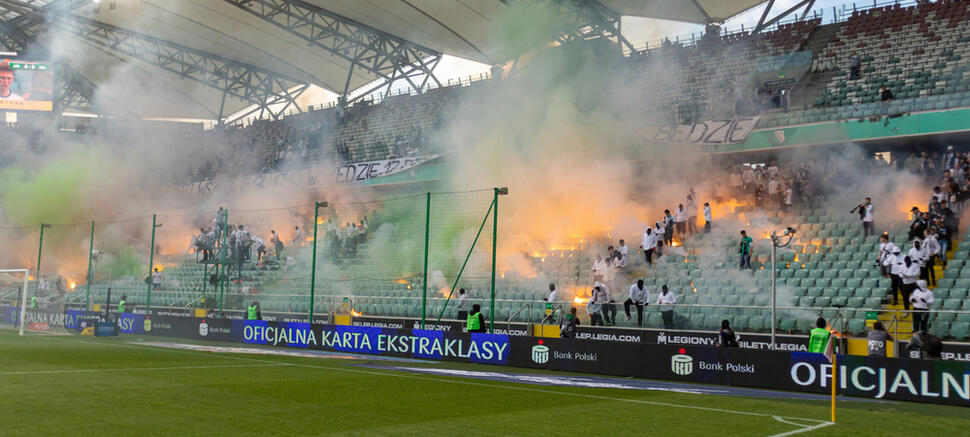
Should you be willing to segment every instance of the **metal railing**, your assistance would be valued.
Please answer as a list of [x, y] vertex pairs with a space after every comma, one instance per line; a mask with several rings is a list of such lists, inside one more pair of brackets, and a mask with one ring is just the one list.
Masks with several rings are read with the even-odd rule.
[[528, 302], [519, 307], [509, 318], [507, 322], [507, 332], [511, 330], [511, 326], [512, 322], [519, 313], [524, 309], [528, 310], [528, 315], [527, 319], [530, 324], [532, 319], [531, 308], [534, 302]]

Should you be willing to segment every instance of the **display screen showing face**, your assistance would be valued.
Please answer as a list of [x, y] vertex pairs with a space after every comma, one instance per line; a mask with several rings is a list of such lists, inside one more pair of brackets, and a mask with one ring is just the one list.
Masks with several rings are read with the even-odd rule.
[[27, 111], [52, 111], [53, 103], [53, 73], [50, 63], [43, 61], [35, 61], [16, 59], [2, 59], [0, 63], [0, 110]]

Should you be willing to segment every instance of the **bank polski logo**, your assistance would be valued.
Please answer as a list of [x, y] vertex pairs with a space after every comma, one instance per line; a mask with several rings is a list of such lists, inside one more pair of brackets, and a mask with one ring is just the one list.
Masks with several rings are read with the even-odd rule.
[[673, 355], [671, 358], [671, 369], [674, 374], [683, 376], [690, 375], [693, 371], [693, 359], [690, 355], [685, 355], [685, 349], [681, 348], [678, 355]]
[[200, 336], [207, 336], [208, 332], [208, 326], [206, 322], [202, 321], [199, 326], [199, 331]]
[[539, 344], [533, 346], [531, 350], [531, 357], [532, 361], [538, 364], [543, 364], [548, 362], [549, 358], [549, 347], [542, 344], [543, 340], [539, 340]]
[[666, 332], [661, 331], [658, 335], [657, 339], [657, 343], [660, 344], [667, 344], [667, 337], [665, 333]]

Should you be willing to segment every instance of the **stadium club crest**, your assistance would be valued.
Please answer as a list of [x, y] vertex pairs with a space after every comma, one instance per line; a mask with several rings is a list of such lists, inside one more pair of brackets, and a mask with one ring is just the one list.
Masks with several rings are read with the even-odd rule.
[[674, 374], [682, 376], [690, 375], [693, 371], [693, 359], [690, 355], [685, 355], [685, 349], [681, 348], [678, 354], [671, 357], [671, 369]]
[[207, 323], [204, 320], [200, 323], [198, 331], [200, 336], [207, 336], [207, 335], [209, 331]]
[[143, 328], [145, 333], [151, 332], [152, 328], [152, 323], [149, 317], [146, 316], [143, 323]]
[[784, 143], [786, 138], [784, 130], [776, 130], [773, 132], [775, 137], [778, 141], [780, 143]]
[[533, 346], [531, 350], [531, 355], [532, 361], [538, 364], [544, 364], [548, 362], [549, 358], [549, 347], [542, 344], [542, 340], [540, 340], [538, 344]]
[[665, 332], [661, 331], [658, 335], [657, 339], [657, 343], [660, 344], [667, 344], [668, 340], [666, 335]]

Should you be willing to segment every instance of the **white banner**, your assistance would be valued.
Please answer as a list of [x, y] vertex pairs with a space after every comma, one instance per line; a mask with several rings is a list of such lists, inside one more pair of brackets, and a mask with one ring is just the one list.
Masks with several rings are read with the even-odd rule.
[[268, 186], [278, 186], [287, 187], [297, 190], [306, 190], [333, 183], [352, 183], [369, 180], [409, 170], [440, 156], [434, 155], [389, 159], [346, 164], [335, 167], [327, 165], [318, 165], [308, 168], [252, 175], [242, 175], [222, 174], [211, 180], [200, 181], [189, 184], [167, 187], [180, 198], [208, 198], [212, 196], [224, 197], [237, 193]]
[[438, 157], [438, 155], [430, 155], [428, 156], [422, 156], [408, 157], [362, 162], [347, 164], [337, 167], [334, 172], [334, 180], [339, 183], [351, 183], [365, 181], [378, 178], [413, 168], [418, 166], [428, 161]]
[[648, 141], [656, 143], [676, 143], [683, 144], [716, 145], [736, 144], [743, 142], [753, 129], [759, 118], [756, 116], [747, 118], [701, 121], [691, 124], [657, 127], [645, 127], [643, 132]]

